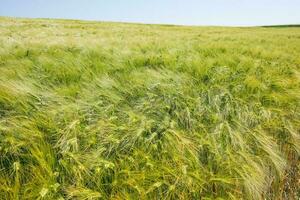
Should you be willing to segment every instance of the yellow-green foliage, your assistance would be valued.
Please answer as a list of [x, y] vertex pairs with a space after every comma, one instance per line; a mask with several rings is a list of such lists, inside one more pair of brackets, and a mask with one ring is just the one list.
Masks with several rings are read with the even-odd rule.
[[0, 199], [266, 199], [295, 198], [297, 191], [298, 164], [300, 152], [300, 28], [258, 28], [188, 27], [161, 25], [147, 25], [61, 20], [35, 20], [0, 18]]

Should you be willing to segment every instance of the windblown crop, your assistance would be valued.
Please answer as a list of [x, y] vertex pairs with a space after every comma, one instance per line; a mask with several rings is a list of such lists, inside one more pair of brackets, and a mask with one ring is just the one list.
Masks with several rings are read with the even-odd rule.
[[189, 27], [92, 22], [63, 20], [35, 20], [0, 18], [0, 199], [294, 199], [299, 191], [300, 114], [300, 28], [258, 28]]

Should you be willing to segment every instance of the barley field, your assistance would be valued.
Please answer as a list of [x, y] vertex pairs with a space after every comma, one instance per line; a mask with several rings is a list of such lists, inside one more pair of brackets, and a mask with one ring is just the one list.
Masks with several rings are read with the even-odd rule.
[[0, 199], [47, 199], [51, 200], [74, 199], [86, 200], [97, 199], [251, 199], [296, 199], [300, 198], [300, 43], [300, 27], [198, 27], [163, 25], [148, 25], [70, 20], [25, 19], [0, 17]]

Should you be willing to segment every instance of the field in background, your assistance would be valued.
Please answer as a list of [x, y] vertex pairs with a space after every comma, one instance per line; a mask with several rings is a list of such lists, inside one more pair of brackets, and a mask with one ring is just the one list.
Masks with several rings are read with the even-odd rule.
[[300, 113], [300, 28], [295, 27], [275, 28], [258, 28], [192, 27], [161, 25], [147, 25], [61, 20], [36, 20], [0, 18], [0, 199], [265, 199], [292, 199], [299, 195]]

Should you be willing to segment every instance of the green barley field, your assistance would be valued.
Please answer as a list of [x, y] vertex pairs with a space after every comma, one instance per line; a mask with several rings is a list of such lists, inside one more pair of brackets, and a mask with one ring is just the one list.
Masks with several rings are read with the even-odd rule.
[[0, 17], [0, 199], [26, 200], [39, 199], [59, 200], [68, 199], [82, 200], [103, 199], [188, 199], [254, 199], [299, 199], [300, 192], [300, 27], [196, 27], [165, 25], [148, 25], [70, 20], [20, 19]]

